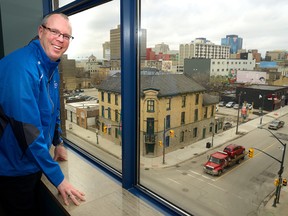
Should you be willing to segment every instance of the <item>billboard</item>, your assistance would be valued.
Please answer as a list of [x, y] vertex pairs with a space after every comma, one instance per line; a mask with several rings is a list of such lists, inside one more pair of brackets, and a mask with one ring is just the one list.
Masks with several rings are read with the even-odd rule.
[[258, 71], [242, 71], [238, 70], [237, 73], [237, 83], [242, 83], [259, 84], [266, 84], [266, 78], [267, 74], [266, 72]]

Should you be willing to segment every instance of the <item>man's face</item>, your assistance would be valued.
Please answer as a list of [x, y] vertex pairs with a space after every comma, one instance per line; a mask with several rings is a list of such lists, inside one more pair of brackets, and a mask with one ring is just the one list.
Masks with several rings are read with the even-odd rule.
[[45, 23], [43, 28], [43, 26], [39, 26], [38, 33], [40, 41], [41, 44], [45, 52], [49, 58], [53, 61], [57, 61], [63, 54], [68, 48], [69, 44], [70, 44], [70, 40], [65, 39], [65, 36], [70, 36], [72, 33], [71, 25], [70, 25], [69, 21], [65, 19], [65, 18], [58, 14], [54, 14], [49, 17], [46, 24]]

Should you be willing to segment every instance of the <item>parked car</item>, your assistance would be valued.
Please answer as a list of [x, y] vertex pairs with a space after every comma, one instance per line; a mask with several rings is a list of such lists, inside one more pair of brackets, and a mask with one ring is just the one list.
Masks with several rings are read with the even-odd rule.
[[224, 122], [223, 129], [224, 130], [226, 130], [232, 127], [232, 123], [228, 122], [226, 122], [225, 124]]
[[231, 101], [227, 103], [226, 106], [228, 108], [232, 108], [235, 104], [236, 103]]
[[239, 104], [234, 104], [233, 108], [235, 109], [239, 109]]
[[218, 107], [223, 107], [227, 104], [223, 101], [220, 101], [218, 105], [220, 106]]
[[270, 122], [268, 128], [271, 129], [276, 130], [284, 126], [285, 122], [280, 120], [272, 120], [274, 121]]
[[242, 145], [233, 144], [229, 144], [229, 145], [225, 147], [223, 151], [227, 153], [228, 154], [230, 158], [236, 158], [236, 157], [245, 153], [245, 147], [241, 146]]

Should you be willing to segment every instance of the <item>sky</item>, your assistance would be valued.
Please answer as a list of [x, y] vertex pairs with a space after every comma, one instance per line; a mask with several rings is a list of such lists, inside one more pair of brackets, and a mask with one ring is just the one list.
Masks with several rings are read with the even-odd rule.
[[[147, 29], [147, 48], [163, 43], [168, 44], [171, 50], [179, 50], [179, 45], [185, 43], [189, 43], [199, 37], [203, 37], [215, 44], [221, 45], [221, 39], [231, 34], [237, 35], [243, 39], [243, 49], [258, 49], [264, 58], [266, 51], [277, 50], [288, 50], [288, 0], [203, 0], [199, 1], [193, 0], [141, 0], [141, 28]], [[120, 1], [116, 0], [75, 15], [70, 17], [73, 28], [73, 35], [75, 38], [72, 42], [67, 52], [68, 58], [81, 59], [93, 55], [102, 60], [102, 44], [106, 41], [110, 41], [110, 30], [116, 28], [120, 23]], [[63, 0], [59, 2], [66, 2]]]

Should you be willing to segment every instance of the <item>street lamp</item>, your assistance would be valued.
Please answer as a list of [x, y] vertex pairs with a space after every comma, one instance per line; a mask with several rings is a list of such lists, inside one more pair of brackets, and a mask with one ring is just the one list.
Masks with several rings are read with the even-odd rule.
[[99, 144], [98, 133], [99, 133], [98, 129], [96, 129], [96, 144]]
[[[273, 204], [273, 207], [276, 207], [276, 202], [279, 203], [281, 189], [282, 179], [282, 174], [284, 170], [284, 165], [283, 167], [285, 156], [286, 148], [286, 144], [281, 141], [276, 135], [269, 130], [261, 126], [258, 128], [262, 129], [267, 130], [273, 137], [277, 139], [279, 143], [283, 146], [283, 150], [282, 159], [281, 161], [278, 159], [261, 150], [260, 151], [271, 157], [280, 163], [280, 170], [278, 172], [279, 179], [279, 183], [276, 187], [275, 196]], [[258, 148], [257, 150], [259, 150]]]
[[[211, 147], [213, 147], [214, 142], [215, 128], [215, 124], [213, 121], [212, 123], [211, 121], [210, 126], [212, 130], [212, 134]], [[216, 122], [217, 125], [217, 120]]]
[[265, 95], [262, 96], [260, 93], [259, 98], [260, 100], [262, 97], [262, 102], [261, 111], [260, 124], [261, 125], [262, 125], [263, 113], [264, 107]]
[[[238, 135], [239, 120], [240, 106], [241, 101], [241, 97], [243, 93], [242, 91], [240, 91], [238, 95], [238, 105], [237, 120], [236, 131], [236, 135]], [[245, 92], [244, 92], [245, 95], [247, 93]]]

